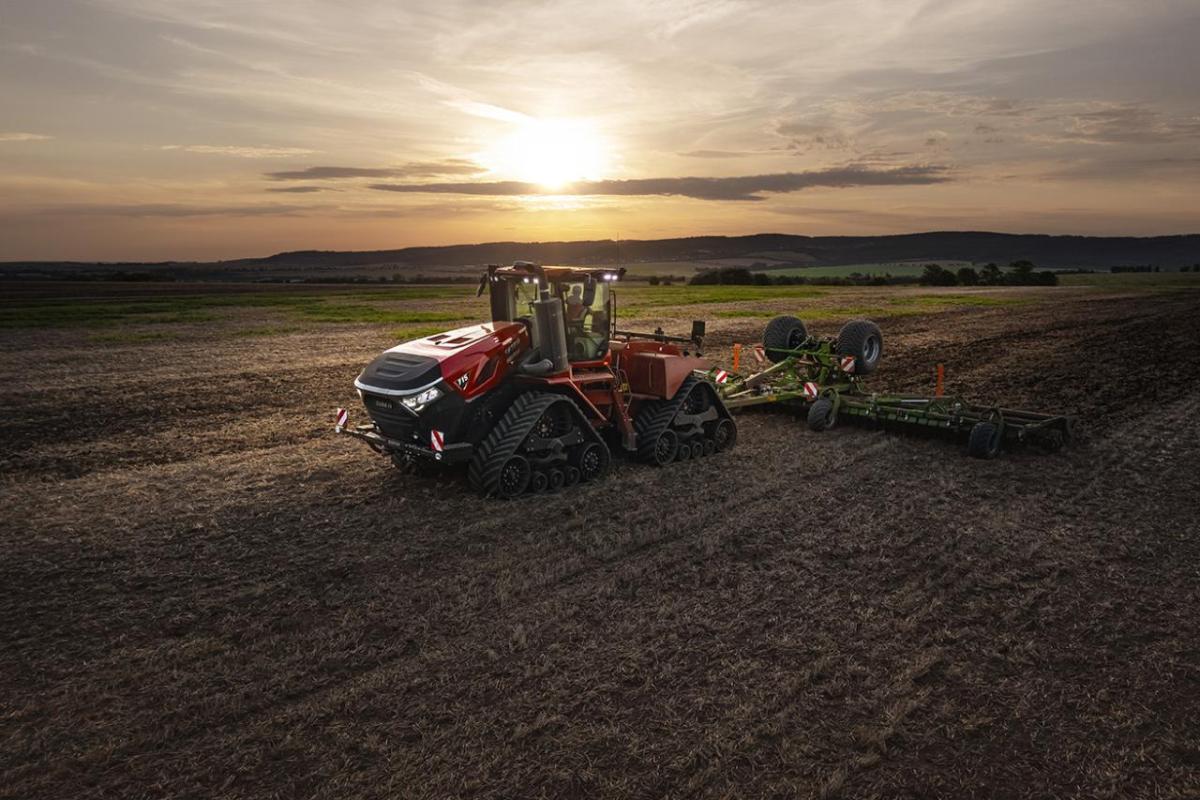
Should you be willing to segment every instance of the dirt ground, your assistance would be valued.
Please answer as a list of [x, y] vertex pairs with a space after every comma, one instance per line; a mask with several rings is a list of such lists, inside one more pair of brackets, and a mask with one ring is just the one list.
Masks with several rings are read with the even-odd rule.
[[[481, 502], [458, 483], [402, 476], [360, 445], [331, 435], [332, 408], [356, 403], [351, 383], [359, 367], [391, 341], [372, 326], [335, 326], [276, 336], [100, 343], [63, 329], [0, 332], [0, 798], [211, 797], [1200, 797], [1200, 291], [1125, 293], [1060, 289], [1012, 306], [983, 306], [882, 319], [887, 353], [875, 383], [882, 388], [928, 391], [936, 362], [946, 363], [949, 389], [982, 400], [1080, 414], [1084, 437], [1061, 455], [1013, 454], [988, 463], [963, 458], [961, 444], [841, 427], [817, 436], [787, 412], [743, 412], [735, 451], [661, 470], [623, 461], [604, 483], [517, 503]], [[752, 341], [765, 320], [728, 318], [713, 326], [713, 356], [723, 360], [732, 341]]]

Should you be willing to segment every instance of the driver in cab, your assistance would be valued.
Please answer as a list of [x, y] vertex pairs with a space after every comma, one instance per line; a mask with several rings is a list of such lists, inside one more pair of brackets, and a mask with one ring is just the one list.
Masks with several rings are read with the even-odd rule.
[[584, 315], [586, 308], [583, 301], [582, 290], [582, 286], [575, 284], [571, 289], [566, 302], [567, 322], [576, 322], [581, 321]]

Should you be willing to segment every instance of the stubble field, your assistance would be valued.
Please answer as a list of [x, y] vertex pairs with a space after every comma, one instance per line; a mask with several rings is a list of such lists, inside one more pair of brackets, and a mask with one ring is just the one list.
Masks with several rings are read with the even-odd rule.
[[0, 315], [0, 798], [137, 797], [1196, 797], [1200, 783], [1200, 290], [1120, 286], [966, 290], [710, 287], [621, 290], [622, 325], [686, 330], [691, 318], [708, 319], [713, 360], [726, 364], [732, 342], [751, 343], [773, 313], [798, 312], [821, 335], [862, 314], [882, 323], [887, 354], [873, 384], [887, 390], [928, 391], [941, 361], [952, 393], [1081, 416], [1083, 438], [1061, 455], [1016, 454], [986, 462], [965, 459], [960, 444], [843, 427], [818, 435], [783, 411], [739, 414], [740, 440], [733, 452], [660, 470], [621, 460], [606, 482], [517, 503], [481, 502], [455, 474], [440, 481], [401, 475], [362, 446], [331, 434], [333, 407], [357, 404], [351, 383], [363, 363], [399, 339], [467, 323], [485, 313], [470, 287], [362, 288], [7, 284]]

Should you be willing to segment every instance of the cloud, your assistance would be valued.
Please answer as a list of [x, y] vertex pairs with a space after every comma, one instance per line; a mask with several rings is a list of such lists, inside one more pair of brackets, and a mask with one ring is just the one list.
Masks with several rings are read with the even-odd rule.
[[463, 159], [448, 159], [434, 162], [411, 162], [400, 167], [390, 168], [374, 168], [331, 166], [318, 166], [297, 170], [291, 170], [266, 173], [268, 179], [277, 181], [294, 180], [331, 180], [361, 178], [416, 178], [463, 174], [477, 174], [485, 171], [483, 167], [471, 161]]
[[1084, 142], [1118, 144], [1130, 144], [1168, 142], [1200, 138], [1200, 117], [1175, 118], [1140, 106], [1122, 106], [1073, 115], [1070, 119], [1072, 129], [1065, 134], [1065, 138]]
[[269, 187], [265, 191], [277, 193], [312, 193], [324, 191], [330, 191], [329, 187], [303, 185], [299, 186]]
[[883, 170], [849, 167], [805, 172], [726, 177], [676, 177], [578, 182], [562, 188], [550, 190], [537, 184], [516, 181], [449, 183], [374, 184], [370, 188], [382, 191], [409, 193], [434, 193], [503, 196], [536, 195], [629, 196], [674, 195], [706, 200], [762, 201], [765, 193], [788, 193], [814, 187], [837, 187], [897, 185], [926, 185], [951, 181], [946, 166], [913, 166]]
[[45, 135], [25, 132], [0, 132], [0, 142], [44, 141], [52, 139], [53, 137]]
[[677, 154], [684, 157], [712, 159], [739, 158], [753, 155], [753, 153], [736, 151], [716, 150], [700, 149]]
[[198, 205], [153, 203], [149, 204], [79, 204], [44, 208], [34, 212], [39, 216], [60, 216], [83, 217], [108, 216], [142, 218], [177, 218], [219, 216], [247, 217], [254, 216], [288, 216], [314, 209], [308, 206], [274, 204], [258, 205], [202, 206]]
[[222, 155], [243, 158], [276, 158], [310, 155], [315, 151], [307, 149], [284, 147], [266, 147], [226, 145], [183, 145], [173, 144], [162, 146], [161, 150], [172, 151], [179, 151], [207, 155]]

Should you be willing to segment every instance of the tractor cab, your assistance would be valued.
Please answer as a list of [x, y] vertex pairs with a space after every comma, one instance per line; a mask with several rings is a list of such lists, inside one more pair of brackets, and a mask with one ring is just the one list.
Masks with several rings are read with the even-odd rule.
[[556, 354], [573, 364], [602, 361], [607, 357], [614, 324], [614, 299], [610, 286], [624, 275], [625, 269], [544, 267], [528, 262], [517, 262], [508, 267], [489, 266], [481, 282], [479, 294], [488, 289], [493, 322], [516, 321], [523, 323], [529, 330], [531, 342], [536, 343], [545, 356], [557, 361]]

